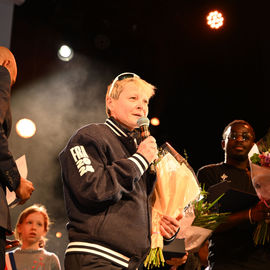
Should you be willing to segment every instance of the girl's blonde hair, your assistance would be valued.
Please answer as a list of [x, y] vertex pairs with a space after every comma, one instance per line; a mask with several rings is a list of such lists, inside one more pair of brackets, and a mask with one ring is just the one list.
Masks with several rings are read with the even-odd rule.
[[[149, 99], [155, 94], [156, 87], [152, 85], [144, 80], [138, 77], [134, 77], [132, 78], [128, 78], [121, 80], [116, 81], [114, 84], [112, 89], [111, 90], [112, 82], [110, 85], [109, 84], [107, 88], [106, 101], [108, 94], [111, 98], [115, 99], [118, 99], [121, 93], [127, 84], [133, 83], [134, 84], [140, 89], [142, 90], [148, 95]], [[111, 116], [111, 113], [106, 103], [106, 112], [108, 116]]]
[[[18, 226], [23, 223], [23, 222], [30, 214], [35, 213], [40, 213], [43, 215], [44, 219], [44, 229], [47, 233], [49, 230], [49, 228], [51, 224], [51, 222], [47, 212], [47, 210], [44, 205], [39, 204], [35, 204], [23, 210], [18, 217], [15, 229], [15, 238], [21, 242], [21, 235], [18, 231]], [[39, 247], [44, 247], [47, 241], [47, 238], [43, 237], [42, 238], [39, 244]]]

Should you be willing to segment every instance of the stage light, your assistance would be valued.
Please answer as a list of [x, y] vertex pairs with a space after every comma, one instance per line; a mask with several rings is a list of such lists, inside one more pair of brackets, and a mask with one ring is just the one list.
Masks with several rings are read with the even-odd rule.
[[151, 125], [156, 126], [158, 126], [160, 124], [160, 120], [156, 117], [153, 117], [150, 121]]
[[57, 54], [60, 60], [65, 61], [70, 61], [73, 57], [74, 54], [72, 48], [66, 45], [62, 45], [58, 51], [58, 54]]
[[16, 124], [16, 131], [18, 135], [24, 138], [28, 138], [33, 137], [36, 131], [36, 126], [34, 122], [32, 120], [24, 118], [24, 119], [19, 120]]
[[61, 238], [62, 237], [62, 233], [60, 232], [56, 232], [56, 236], [57, 238]]
[[207, 17], [207, 24], [213, 29], [217, 29], [221, 27], [223, 25], [224, 19], [222, 15], [223, 14], [216, 10], [211, 12], [210, 12]]

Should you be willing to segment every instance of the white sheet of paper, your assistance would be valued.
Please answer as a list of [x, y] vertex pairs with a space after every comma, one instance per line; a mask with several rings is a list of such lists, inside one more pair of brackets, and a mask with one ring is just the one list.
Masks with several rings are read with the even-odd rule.
[[200, 227], [195, 226], [191, 226], [186, 232], [185, 243], [185, 247], [187, 251], [192, 252], [198, 252], [200, 248], [206, 239], [211, 235], [212, 231], [212, 230], [207, 229]]
[[[28, 171], [27, 167], [26, 158], [24, 154], [23, 156], [22, 156], [16, 160], [16, 164], [20, 173], [21, 177], [26, 178], [27, 178]], [[14, 207], [19, 203], [20, 199], [19, 200], [16, 196], [16, 194], [13, 190], [11, 193], [7, 187], [6, 189], [6, 196], [7, 202], [9, 207], [13, 208]]]
[[258, 148], [257, 145], [258, 144], [254, 144], [249, 153], [248, 154], [249, 159], [254, 153], [260, 154], [258, 153], [260, 153]]
[[195, 218], [195, 215], [192, 207], [189, 207], [185, 212], [183, 217], [180, 221], [180, 230], [177, 236], [177, 238], [184, 238], [185, 240], [185, 247], [187, 251], [192, 252], [198, 252], [204, 241], [211, 235], [212, 231], [208, 229], [196, 226], [192, 226], [192, 224]]

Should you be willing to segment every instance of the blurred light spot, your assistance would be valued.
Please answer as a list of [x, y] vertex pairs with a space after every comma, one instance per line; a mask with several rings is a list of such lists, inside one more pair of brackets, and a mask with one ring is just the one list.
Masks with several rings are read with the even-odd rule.
[[24, 119], [19, 120], [16, 124], [16, 131], [18, 135], [24, 138], [29, 138], [33, 136], [36, 132], [36, 126], [34, 122], [32, 120], [24, 118]]
[[150, 121], [151, 125], [156, 126], [158, 126], [160, 124], [160, 120], [156, 117], [153, 117]]
[[223, 25], [224, 19], [222, 15], [222, 13], [221, 13], [216, 10], [211, 12], [210, 12], [207, 17], [207, 24], [213, 29], [217, 29], [221, 27]]
[[72, 48], [66, 45], [62, 45], [58, 51], [58, 54], [57, 54], [60, 60], [65, 61], [70, 61], [73, 57], [74, 54]]
[[56, 232], [56, 236], [57, 238], [61, 238], [62, 237], [62, 233], [60, 232]]

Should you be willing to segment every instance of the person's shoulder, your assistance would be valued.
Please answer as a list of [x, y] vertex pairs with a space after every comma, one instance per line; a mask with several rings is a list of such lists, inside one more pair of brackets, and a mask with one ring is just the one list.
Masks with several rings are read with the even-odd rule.
[[95, 134], [99, 132], [105, 132], [103, 131], [107, 129], [107, 126], [103, 123], [92, 123], [85, 125], [78, 129], [74, 134], [74, 136], [83, 135], [88, 135]]
[[44, 255], [48, 258], [46, 259], [49, 259], [51, 267], [51, 269], [58, 269], [56, 270], [60, 269], [59, 270], [61, 269], [59, 258], [55, 253], [47, 251], [48, 250], [44, 249], [43, 250]]
[[218, 168], [222, 167], [224, 163], [222, 162], [218, 163], [205, 165], [200, 168], [199, 168], [198, 172], [202, 172], [212, 170], [216, 170]]
[[79, 140], [83, 140], [85, 137], [88, 141], [89, 137], [93, 138], [98, 139], [103, 135], [105, 134], [107, 129], [108, 129], [104, 123], [92, 123], [83, 126], [75, 131], [71, 137], [69, 141], [69, 143], [75, 142]]
[[41, 249], [41, 251], [45, 256], [49, 257], [53, 257], [57, 259], [58, 259], [58, 256], [53, 252], [51, 252], [45, 249]]
[[59, 155], [63, 155], [66, 151], [75, 145], [84, 145], [89, 143], [90, 142], [97, 142], [95, 143], [100, 144], [102, 143], [102, 139], [106, 135], [108, 131], [108, 127], [103, 123], [92, 123], [83, 126], [74, 132], [69, 139], [67, 143]]
[[200, 183], [205, 185], [204, 186], [205, 190], [209, 190], [207, 189], [212, 185], [216, 184], [219, 180], [220, 176], [224, 170], [222, 167], [223, 167], [223, 163], [218, 163], [216, 164], [212, 164], [206, 165], [200, 168], [197, 173], [197, 177]]

